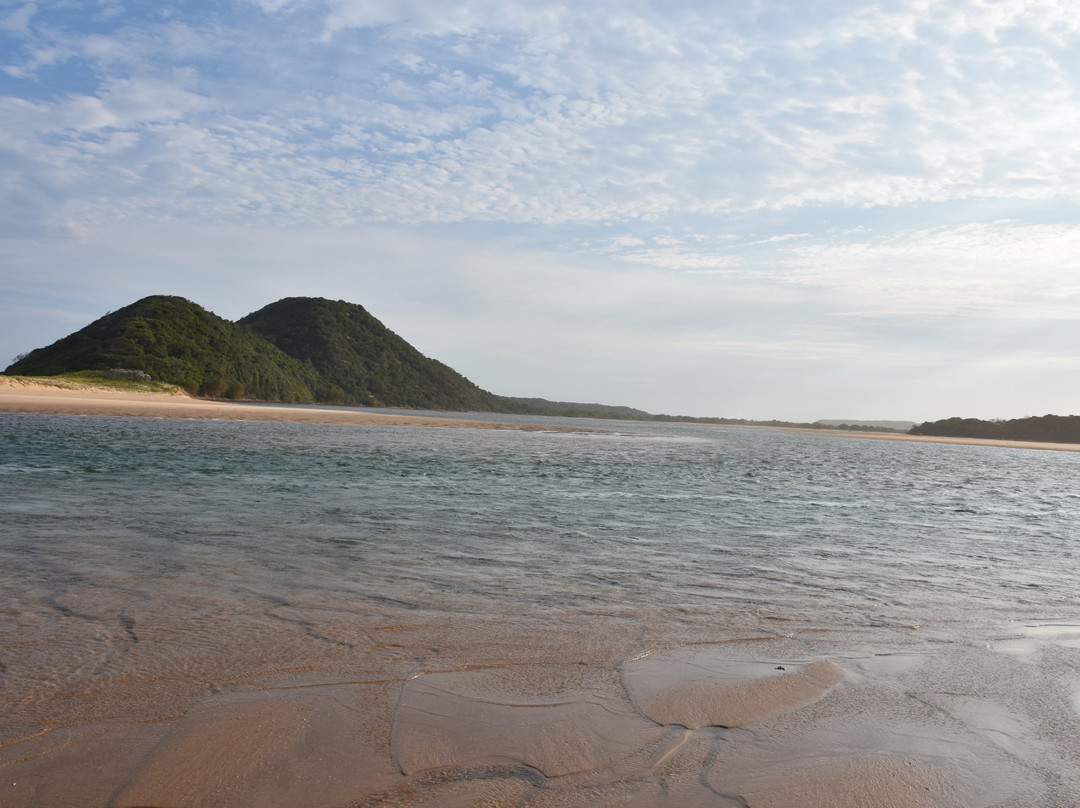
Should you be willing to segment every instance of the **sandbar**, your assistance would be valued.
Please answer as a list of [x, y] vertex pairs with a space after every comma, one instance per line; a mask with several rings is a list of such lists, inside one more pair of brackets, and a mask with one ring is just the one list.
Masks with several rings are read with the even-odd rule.
[[[258, 658], [250, 641], [228, 637], [232, 654], [168, 665], [155, 653], [155, 628], [148, 625], [106, 682], [111, 692], [64, 692], [15, 676], [9, 697], [12, 717], [0, 738], [1, 804], [15, 806], [172, 806], [176, 808], [259, 805], [265, 808], [504, 805], [771, 808], [1007, 808], [1076, 805], [1075, 724], [1067, 706], [1038, 692], [1039, 668], [986, 648], [938, 645], [937, 654], [910, 655], [911, 665], [891, 664], [891, 649], [911, 643], [906, 629], [845, 632], [823, 645], [817, 632], [767, 636], [729, 612], [723, 636], [646, 617], [652, 628], [611, 620], [573, 621], [571, 615], [442, 616], [385, 608], [343, 622], [351, 647], [313, 657], [284, 622], [269, 647], [282, 645], [282, 659]], [[310, 611], [309, 646], [333, 628]], [[305, 664], [283, 664], [289, 651], [307, 650]], [[841, 651], [872, 637], [876, 649]], [[158, 693], [152, 705], [133, 697], [149, 689]], [[11, 674], [24, 673], [18, 660], [10, 661]], [[645, 657], [629, 653], [645, 644]], [[12, 731], [21, 719], [28, 731]]]
[[805, 429], [785, 427], [742, 427], [750, 428], [774, 429], [794, 434], [802, 434], [850, 439], [877, 440], [905, 442], [962, 445], [1020, 449], [1029, 449], [1072, 452], [1080, 451], [1080, 444], [978, 438], [916, 435], [903, 433], [824, 429]]

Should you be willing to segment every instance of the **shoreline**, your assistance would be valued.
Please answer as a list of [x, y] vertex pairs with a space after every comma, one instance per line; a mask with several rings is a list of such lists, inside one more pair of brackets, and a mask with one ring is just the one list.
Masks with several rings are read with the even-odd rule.
[[[265, 402], [221, 401], [194, 398], [183, 392], [135, 392], [89, 385], [62, 387], [55, 383], [29, 381], [22, 377], [0, 377], [0, 412], [65, 415], [141, 417], [269, 422], [348, 424], [362, 426], [398, 426], [489, 429], [525, 431], [593, 432], [597, 429], [419, 415], [385, 414], [343, 406], [339, 409], [301, 405], [281, 405], [267, 406]], [[945, 444], [1053, 451], [1080, 452], [1080, 444], [914, 435], [899, 433], [833, 430], [744, 425], [722, 425], [722, 428], [780, 431], [790, 434], [846, 439]], [[627, 425], [645, 422], [625, 421]]]
[[194, 398], [183, 392], [135, 392], [88, 385], [67, 387], [0, 376], [0, 412], [63, 415], [108, 416], [293, 423], [317, 423], [368, 426], [398, 426], [489, 429], [528, 431], [594, 431], [567, 427], [416, 415], [384, 414], [342, 406], [338, 409], [308, 407], [300, 404], [267, 406], [266, 402], [220, 401]]
[[[119, 445], [82, 446], [83, 420], [19, 419], [9, 457], [0, 591], [6, 593], [0, 732], [1, 804], [29, 808], [156, 805], [176, 808], [502, 805], [760, 808], [970, 808], [1080, 805], [1080, 720], [1073, 699], [1080, 604], [1054, 576], [1013, 576], [1033, 555], [1003, 552], [1028, 534], [1009, 536], [994, 513], [957, 515], [947, 496], [934, 515], [895, 519], [887, 532], [866, 531], [894, 478], [877, 473], [840, 482], [828, 455], [859, 455], [848, 446], [775, 438], [772, 451], [800, 458], [819, 453], [825, 473], [787, 502], [816, 511], [794, 525], [811, 540], [746, 546], [742, 536], [783, 528], [788, 513], [770, 505], [799, 474], [730, 489], [753, 508], [711, 499], [705, 516], [666, 487], [609, 485], [611, 467], [680, 474], [663, 460], [688, 446], [660, 441], [579, 441], [534, 433], [511, 465], [489, 462], [491, 441], [466, 433], [351, 431], [356, 463], [338, 466], [337, 431], [303, 430], [303, 445], [278, 446], [256, 433], [222, 449], [198, 436], [174, 452], [123, 437]], [[240, 410], [245, 406], [164, 395], [78, 390], [44, 392], [30, 384], [3, 400], [83, 407], [88, 400]], [[956, 453], [957, 465], [1035, 470], [1035, 486], [1061, 458]], [[864, 507], [851, 512], [806, 499], [821, 486], [861, 491], [870, 484]], [[950, 474], [913, 475], [913, 500], [963, 477]], [[584, 462], [540, 469], [531, 460], [547, 446]], [[1030, 531], [1068, 537], [1072, 517], [1057, 513]], [[881, 548], [911, 534], [911, 568]], [[1068, 511], [1068, 479], [1048, 493], [1047, 510]], [[114, 421], [117, 433], [156, 433], [153, 422]], [[899, 469], [924, 464], [885, 450], [874, 454]], [[950, 586], [952, 563], [984, 571]], [[257, 413], [328, 411], [248, 404]], [[747, 435], [706, 436], [721, 451]], [[621, 503], [605, 495], [625, 490], [646, 497]]]
[[1080, 444], [1076, 444], [977, 438], [918, 435], [899, 433], [852, 431], [838, 430], [805, 429], [782, 427], [740, 427], [747, 428], [775, 429], [795, 434], [829, 436], [850, 439], [881, 440], [886, 441], [981, 446], [999, 448], [1030, 449], [1051, 451], [1080, 452]]

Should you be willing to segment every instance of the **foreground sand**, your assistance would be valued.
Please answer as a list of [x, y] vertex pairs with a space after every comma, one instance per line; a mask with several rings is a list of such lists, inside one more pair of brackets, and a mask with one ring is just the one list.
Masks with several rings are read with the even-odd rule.
[[[346, 407], [336, 409], [299, 406], [269, 406], [239, 402], [224, 402], [193, 398], [183, 393], [139, 393], [89, 386], [61, 387], [51, 383], [29, 381], [24, 377], [0, 377], [0, 412], [147, 417], [372, 425], [562, 431], [576, 431], [571, 428], [496, 421], [473, 420], [381, 413]], [[906, 435], [897, 433], [739, 426], [729, 428], [781, 430], [788, 433], [854, 439], [967, 445], [1080, 452], [1080, 444], [1072, 444]]]
[[[290, 602], [271, 607], [283, 628], [256, 638], [229, 633], [212, 656], [177, 641], [168, 624], [130, 604], [133, 628], [110, 660], [99, 689], [48, 687], [29, 676], [20, 658], [8, 659], [7, 730], [0, 739], [0, 805], [24, 807], [86, 806], [204, 808], [249, 805], [265, 808], [362, 808], [366, 806], [499, 806], [689, 808], [1074, 808], [1078, 803], [1075, 722], [1042, 668], [999, 647], [900, 625], [808, 624], [775, 615], [719, 610], [691, 616], [694, 626], [658, 611], [625, 615], [610, 604], [594, 613], [480, 614], [465, 599], [449, 597], [440, 610], [420, 611], [392, 601]], [[179, 592], [172, 612], [193, 607]], [[1064, 642], [1076, 639], [1076, 626], [1065, 628]]]

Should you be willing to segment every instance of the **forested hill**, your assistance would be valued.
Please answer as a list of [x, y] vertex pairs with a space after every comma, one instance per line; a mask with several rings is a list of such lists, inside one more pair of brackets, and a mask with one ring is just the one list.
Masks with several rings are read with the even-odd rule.
[[268, 401], [341, 403], [425, 409], [495, 411], [523, 411], [515, 404], [480, 388], [442, 363], [425, 357], [357, 304], [314, 298], [286, 298], [232, 323], [179, 296], [151, 296], [111, 313], [55, 343], [18, 358], [4, 373], [10, 375], [50, 376], [81, 371], [139, 371], [155, 380], [179, 385], [195, 395]]
[[320, 298], [296, 297], [279, 300], [232, 323], [179, 296], [151, 296], [108, 314], [75, 333], [17, 359], [3, 373], [10, 375], [53, 376], [86, 371], [146, 374], [151, 380], [179, 385], [196, 396], [288, 402], [311, 402], [410, 408], [636, 420], [681, 420], [628, 407], [500, 396], [484, 390], [448, 366], [425, 356], [359, 305]]
[[79, 331], [17, 359], [4, 372], [9, 375], [53, 376], [77, 371], [122, 369], [143, 372], [156, 380], [178, 385], [195, 395], [287, 402], [310, 402], [318, 374], [310, 367], [284, 353], [256, 334], [222, 318], [179, 296], [150, 296], [104, 316]]
[[[31, 351], [3, 370], [6, 375], [55, 376], [83, 371], [146, 374], [151, 380], [178, 385], [197, 396], [279, 402], [322, 403], [647, 421], [679, 421], [723, 425], [747, 425], [825, 429], [877, 429], [881, 426], [817, 424], [657, 415], [629, 407], [507, 397], [488, 392], [441, 362], [426, 357], [358, 304], [319, 298], [297, 297], [281, 299], [233, 323], [180, 296], [149, 296], [103, 317], [48, 346]], [[913, 427], [911, 434], [1080, 443], [1080, 416], [1049, 416], [1000, 421], [952, 418]]]
[[320, 402], [427, 409], [490, 411], [501, 409], [501, 398], [480, 388], [444, 364], [426, 357], [359, 305], [319, 298], [293, 297], [273, 303], [239, 320], [238, 324], [252, 330], [291, 356], [309, 365], [319, 376], [312, 394]]
[[1070, 443], [1080, 443], [1080, 416], [1074, 415], [1066, 416], [1046, 415], [1007, 420], [984, 420], [957, 417], [921, 424], [910, 430], [910, 434], [917, 435], [1045, 442]]

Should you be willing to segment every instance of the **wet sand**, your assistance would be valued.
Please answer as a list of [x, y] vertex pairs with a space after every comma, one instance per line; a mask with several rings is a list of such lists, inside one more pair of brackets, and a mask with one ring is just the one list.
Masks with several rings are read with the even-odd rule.
[[[263, 806], [267, 808], [393, 806], [721, 806], [725, 808], [1041, 808], [1078, 805], [1075, 721], [1059, 714], [1063, 706], [1038, 665], [958, 638], [917, 638], [911, 628], [801, 626], [783, 621], [773, 629], [760, 614], [723, 614], [723, 628], [688, 627], [659, 613], [642, 615], [639, 626], [609, 615], [469, 615], [466, 602], [455, 602], [455, 614], [412, 616], [394, 606], [334, 625], [308, 609], [309, 632], [336, 638], [336, 650], [285, 660], [297, 637], [263, 637], [280, 657], [272, 660], [239, 636], [231, 659], [186, 660], [187, 674], [153, 659], [155, 648], [132, 647], [123, 672], [105, 682], [106, 690], [62, 693], [38, 702], [18, 678], [6, 689], [13, 716], [38, 727], [22, 736], [8, 733], [0, 744], [0, 804], [7, 806]], [[156, 643], [149, 628], [140, 644]]]

